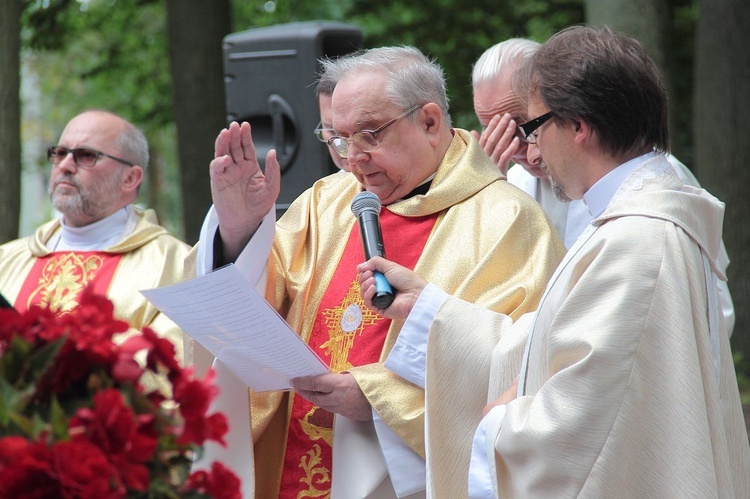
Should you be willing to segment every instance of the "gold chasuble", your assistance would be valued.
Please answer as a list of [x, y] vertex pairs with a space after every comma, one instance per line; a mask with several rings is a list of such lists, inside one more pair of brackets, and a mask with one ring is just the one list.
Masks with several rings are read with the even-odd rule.
[[[309, 343], [318, 355], [329, 365], [332, 372], [345, 372], [354, 367], [378, 362], [391, 320], [379, 316], [365, 307], [357, 278], [356, 266], [363, 261], [363, 249], [358, 224], [354, 223], [344, 251], [320, 305]], [[334, 415], [293, 394], [293, 399], [281, 487], [279, 497], [294, 499], [306, 497], [321, 497], [330, 495]], [[379, 214], [387, 256], [392, 260], [413, 270], [436, 219], [436, 214], [425, 217], [408, 218], [393, 214], [385, 207]]]
[[[180, 361], [182, 361], [182, 332], [173, 322], [162, 315], [138, 290], [165, 286], [180, 281], [183, 273], [183, 262], [191, 248], [157, 224], [154, 210], [144, 210], [129, 205], [130, 221], [134, 229], [113, 246], [97, 251], [56, 251], [47, 244], [61, 229], [59, 220], [55, 219], [40, 226], [32, 236], [15, 240], [0, 246], [0, 291], [20, 312], [35, 304], [50, 306], [61, 314], [70, 312], [78, 306], [78, 298], [87, 286], [92, 286], [97, 294], [104, 295], [113, 302], [116, 317], [129, 323], [132, 331], [148, 326], [160, 336], [170, 339], [175, 345]], [[128, 333], [118, 336], [118, 341], [122, 341]]]
[[[565, 251], [556, 231], [535, 201], [505, 179], [469, 132], [456, 128], [453, 139], [433, 178], [428, 191], [390, 204], [382, 210], [382, 228], [386, 257], [412, 269], [450, 294], [516, 318], [536, 308], [546, 283]], [[356, 264], [364, 260], [356, 220], [349, 206], [362, 187], [354, 175], [340, 171], [317, 181], [294, 201], [278, 222], [267, 270], [266, 299], [298, 334], [338, 371], [345, 370], [352, 374], [377, 415], [418, 455], [425, 457], [425, 391], [384, 368], [383, 364], [397, 338], [404, 321], [376, 319], [362, 304], [356, 284]], [[329, 495], [331, 475], [330, 442], [337, 438], [332, 432], [333, 417], [302, 402], [288, 392], [249, 393], [252, 444], [241, 444], [224, 463], [244, 467], [252, 459], [254, 475], [241, 477], [252, 482], [256, 499], [279, 497], [323, 497]], [[481, 414], [482, 406], [461, 408]], [[244, 421], [230, 420], [230, 425], [242, 425]], [[336, 463], [348, 456], [333, 456]], [[201, 357], [200, 365], [211, 360]]]

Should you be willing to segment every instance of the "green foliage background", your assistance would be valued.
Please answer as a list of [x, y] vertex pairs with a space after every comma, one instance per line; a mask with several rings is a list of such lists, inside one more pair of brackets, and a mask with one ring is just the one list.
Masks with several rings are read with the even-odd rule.
[[[42, 137], [45, 144], [54, 142], [68, 119], [81, 110], [94, 107], [106, 108], [123, 115], [143, 128], [152, 146], [151, 169], [141, 195], [141, 201], [156, 210], [165, 225], [179, 235], [182, 231], [177, 155], [169, 71], [165, 0], [25, 0], [22, 20], [25, 70], [39, 76], [39, 93], [32, 98], [43, 111], [36, 116], [24, 107], [25, 131]], [[299, 0], [262, 1], [220, 0], [232, 3], [232, 32], [276, 24], [312, 20], [328, 20], [354, 24], [363, 30], [365, 47], [395, 44], [414, 45], [437, 60], [445, 69], [453, 120], [457, 126], [472, 129], [478, 126], [472, 107], [470, 74], [472, 64], [488, 46], [511, 37], [527, 37], [542, 42], [562, 27], [584, 22], [583, 0], [437, 0], [425, 5], [420, 2], [349, 0], [325, 0], [314, 2]], [[673, 149], [683, 162], [692, 166], [691, 107], [693, 41], [697, 8], [696, 0], [668, 0], [673, 31], [668, 70], [674, 74], [674, 111]], [[26, 167], [41, 168], [46, 166], [40, 149], [36, 164]]]
[[[141, 194], [141, 202], [157, 210], [163, 224], [178, 235], [182, 234], [180, 183], [168, 57], [165, 0], [24, 0], [22, 25], [24, 81], [35, 81], [36, 89], [23, 100], [23, 140], [41, 146], [34, 154], [35, 162], [23, 164], [27, 169], [45, 169], [44, 146], [54, 143], [69, 118], [86, 108], [107, 108], [138, 124], [150, 139], [152, 157], [148, 177]], [[477, 128], [471, 97], [471, 65], [488, 46], [511, 37], [527, 37], [542, 42], [562, 27], [584, 22], [584, 0], [434, 0], [428, 3], [393, 0], [321, 0], [314, 2], [303, 0], [211, 0], [232, 2], [232, 32], [274, 24], [313, 20], [327, 20], [355, 24], [363, 30], [365, 47], [406, 44], [415, 46], [436, 59], [445, 69], [453, 120], [457, 127]], [[698, 10], [698, 0], [666, 0], [670, 12], [671, 34], [668, 50], [669, 68], [662, 68], [673, 76], [673, 151], [687, 166], [692, 166], [692, 110], [694, 36]], [[746, 403], [750, 402], [750, 367], [747, 359], [738, 354], [736, 361]]]
[[[150, 169], [140, 197], [142, 203], [155, 209], [166, 226], [179, 235], [182, 231], [175, 128], [172, 109], [166, 27], [166, 6], [164, 0], [27, 0], [24, 5], [23, 27], [24, 63], [27, 72], [38, 75], [39, 92], [33, 96], [34, 102], [24, 102], [24, 129], [42, 137], [44, 144], [52, 144], [70, 117], [87, 108], [107, 108], [140, 125], [148, 137], [152, 151]], [[355, 24], [363, 30], [365, 47], [394, 44], [414, 45], [437, 60], [445, 69], [454, 124], [466, 128], [477, 128], [472, 106], [470, 73], [472, 64], [487, 47], [511, 36], [531, 37], [541, 42], [561, 27], [584, 21], [581, 1], [531, 0], [524, 2], [439, 0], [426, 5], [387, 0], [378, 2], [351, 0], [310, 2], [299, 0], [270, 2], [233, 0], [232, 5], [233, 32], [281, 23], [315, 20], [327, 20]], [[39, 150], [36, 164], [26, 167], [45, 168], [43, 150]], [[43, 110], [38, 116], [25, 110], [37, 106]]]

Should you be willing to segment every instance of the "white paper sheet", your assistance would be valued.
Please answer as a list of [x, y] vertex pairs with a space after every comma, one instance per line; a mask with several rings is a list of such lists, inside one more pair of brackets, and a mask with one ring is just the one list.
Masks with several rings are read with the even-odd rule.
[[291, 389], [289, 381], [295, 377], [328, 373], [327, 366], [242, 276], [234, 265], [228, 265], [208, 274], [180, 283], [165, 287], [140, 291], [144, 296], [196, 341], [202, 345], [223, 363], [240, 379], [256, 392]]

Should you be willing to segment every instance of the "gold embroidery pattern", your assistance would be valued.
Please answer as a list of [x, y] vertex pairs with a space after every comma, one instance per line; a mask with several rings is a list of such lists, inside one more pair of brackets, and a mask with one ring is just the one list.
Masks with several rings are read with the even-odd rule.
[[322, 439], [330, 446], [332, 446], [333, 433], [332, 424], [332, 420], [319, 420], [315, 425], [315, 412], [318, 410], [324, 411], [317, 406], [313, 405], [307, 413], [300, 423], [305, 434], [309, 437], [311, 441]]
[[[335, 307], [323, 310], [323, 314], [326, 320], [329, 338], [321, 347], [331, 359], [330, 366], [332, 372], [340, 372], [353, 367], [348, 359], [355, 337], [361, 333], [366, 325], [374, 324], [379, 318], [376, 314], [367, 309], [360, 295], [360, 287], [358, 281], [354, 280], [351, 284], [341, 304]], [[319, 444], [314, 444], [311, 450], [301, 457], [300, 466], [306, 475], [299, 480], [309, 488], [298, 493], [298, 499], [306, 497], [330, 497], [330, 485], [325, 486], [324, 490], [317, 489], [316, 485], [330, 483], [330, 470], [321, 464], [321, 449]], [[324, 426], [313, 422], [316, 410], [322, 410], [317, 406], [313, 406], [300, 423], [305, 434], [313, 441], [322, 439], [332, 448], [333, 433], [332, 420]], [[315, 480], [316, 476], [323, 477]]]
[[365, 326], [374, 324], [379, 318], [376, 314], [368, 309], [360, 295], [360, 289], [359, 282], [353, 281], [340, 305], [323, 311], [330, 339], [321, 345], [327, 355], [331, 356], [330, 367], [332, 372], [340, 372], [351, 368], [352, 364], [348, 360], [349, 353], [352, 347], [355, 336], [361, 334]]
[[[312, 449], [307, 452], [305, 456], [302, 457], [300, 465], [305, 472], [306, 477], [299, 480], [308, 485], [308, 490], [304, 490], [298, 493], [297, 498], [301, 499], [305, 497], [330, 497], [330, 486], [326, 486], [324, 490], [317, 490], [316, 485], [330, 483], [330, 472], [323, 466], [319, 466], [321, 462], [321, 450], [320, 445], [314, 444]], [[320, 477], [315, 479], [316, 475]]]
[[37, 288], [29, 295], [27, 307], [31, 306], [35, 297], [40, 295], [40, 305], [49, 308], [59, 314], [71, 313], [78, 305], [78, 298], [83, 289], [93, 280], [98, 270], [102, 267], [104, 260], [102, 256], [94, 255], [86, 257], [73, 253], [64, 253], [50, 258], [43, 268]]
[[[305, 476], [299, 479], [300, 483], [307, 485], [307, 490], [303, 490], [298, 493], [297, 498], [312, 497], [330, 497], [330, 485], [324, 486], [321, 490], [316, 487], [330, 482], [330, 470], [322, 464], [321, 447], [317, 443], [301, 458], [299, 466], [303, 471]], [[323, 439], [328, 446], [332, 448], [333, 430], [332, 425], [333, 415], [317, 406], [313, 405], [300, 422], [303, 432], [313, 441]], [[322, 477], [316, 480], [316, 476]]]

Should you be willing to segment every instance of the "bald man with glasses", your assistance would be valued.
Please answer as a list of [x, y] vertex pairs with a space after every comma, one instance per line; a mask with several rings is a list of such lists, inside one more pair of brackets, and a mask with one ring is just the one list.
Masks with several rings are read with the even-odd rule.
[[[210, 456], [229, 463], [243, 476], [246, 497], [369, 497], [377, 490], [384, 497], [425, 495], [424, 390], [385, 369], [383, 362], [399, 333], [402, 322], [383, 319], [366, 310], [359, 295], [356, 265], [364, 260], [358, 225], [350, 207], [354, 197], [365, 189], [375, 194], [382, 204], [380, 219], [385, 250], [391, 258], [441, 283], [465, 299], [514, 316], [534, 309], [547, 279], [564, 252], [560, 239], [536, 202], [506, 182], [469, 132], [451, 126], [442, 69], [414, 47], [383, 47], [335, 60], [323, 60], [322, 81], [333, 82], [330, 148], [347, 160], [350, 174], [337, 173], [320, 180], [296, 200], [276, 224], [273, 208], [281, 180], [274, 150], [267, 154], [264, 172], [259, 169], [249, 124], [233, 123], [219, 134], [210, 171], [214, 204], [205, 221], [195, 258], [199, 275], [233, 261], [304, 340], [330, 366], [331, 374], [293, 380], [294, 393], [249, 393], [250, 423], [245, 401], [231, 400], [223, 409], [230, 415], [230, 428], [251, 428], [251, 435], [236, 433], [227, 438], [229, 449]], [[203, 368], [214, 359], [194, 344], [196, 365]], [[461, 393], [456, 393], [456, 405], [461, 405]], [[228, 389], [230, 378], [219, 382]]]
[[154, 211], [138, 208], [135, 203], [148, 161], [148, 143], [141, 131], [121, 117], [103, 110], [90, 110], [75, 116], [65, 127], [57, 145], [47, 148], [47, 158], [51, 165], [48, 191], [52, 205], [60, 216], [40, 226], [32, 236], [12, 241], [0, 246], [0, 291], [21, 312], [34, 305], [50, 307], [61, 314], [75, 311], [82, 292], [88, 288], [109, 298], [114, 304], [116, 316], [130, 324], [132, 330], [150, 327], [159, 335], [172, 340], [182, 360], [182, 331], [146, 300], [139, 290], [176, 283], [183, 273], [183, 261], [191, 248], [159, 225]]

